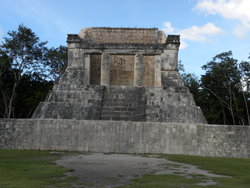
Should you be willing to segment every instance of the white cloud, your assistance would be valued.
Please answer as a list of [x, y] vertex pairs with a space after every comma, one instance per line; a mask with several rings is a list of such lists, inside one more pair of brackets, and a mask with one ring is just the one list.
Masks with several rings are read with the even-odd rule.
[[243, 37], [247, 36], [246, 35], [250, 30], [250, 1], [248, 0], [200, 0], [197, 4], [195, 8], [197, 10], [202, 12], [206, 14], [210, 14], [219, 15], [226, 19], [235, 20], [237, 24], [235, 24], [234, 33], [238, 36]]
[[162, 29], [166, 34], [170, 33], [179, 34], [181, 37], [181, 44], [180, 48], [183, 49], [187, 47], [188, 46], [187, 41], [201, 42], [205, 42], [208, 41], [209, 37], [212, 36], [216, 36], [221, 34], [222, 32], [223, 34], [223, 30], [216, 26], [212, 23], [208, 23], [202, 26], [192, 26], [185, 29], [179, 29], [172, 27], [171, 23], [169, 22], [165, 22], [164, 24], [164, 28]]
[[215, 26], [215, 25], [211, 23], [208, 23], [202, 26], [193, 26], [186, 29], [180, 30], [179, 31], [183, 38], [184, 39], [192, 41], [200, 42], [204, 42], [206, 41], [208, 36], [211, 36], [221, 34], [223, 32], [220, 28]]
[[174, 28], [172, 26], [170, 22], [166, 22], [162, 24], [164, 25], [163, 31], [166, 33], [170, 33], [174, 32]]

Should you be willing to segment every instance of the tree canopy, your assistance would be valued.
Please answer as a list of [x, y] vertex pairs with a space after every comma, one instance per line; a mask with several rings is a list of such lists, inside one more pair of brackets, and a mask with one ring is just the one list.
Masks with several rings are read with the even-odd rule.
[[47, 41], [40, 41], [39, 37], [29, 28], [21, 24], [16, 31], [12, 31], [8, 32], [8, 36], [4, 38], [3, 42], [0, 46], [0, 117], [8, 118], [13, 117], [30, 117], [38, 103], [41, 100], [45, 97], [54, 80], [57, 79], [66, 63], [67, 55], [66, 47], [61, 46], [57, 48], [50, 48], [46, 47]]
[[250, 97], [248, 88], [250, 79], [249, 75], [250, 65], [249, 61], [243, 61], [239, 63], [237, 59], [234, 59], [231, 51], [227, 51], [219, 54], [214, 57], [206, 64], [202, 66], [202, 69], [205, 70], [205, 74], [201, 76], [200, 80], [192, 74], [182, 73], [182, 77], [184, 81], [184, 83], [190, 90], [193, 94], [196, 102], [201, 108], [208, 122], [214, 124], [221, 124], [244, 125], [249, 125], [249, 109]]

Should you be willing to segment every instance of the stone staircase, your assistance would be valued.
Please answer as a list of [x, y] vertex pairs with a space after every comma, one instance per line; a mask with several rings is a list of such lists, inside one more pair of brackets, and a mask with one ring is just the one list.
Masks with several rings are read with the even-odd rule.
[[90, 85], [82, 87], [76, 87], [73, 85], [59, 85], [61, 84], [55, 86], [51, 92], [48, 95], [45, 101], [40, 103], [33, 115], [33, 118], [66, 119], [89, 120], [110, 120], [117, 121], [166, 122], [178, 122], [183, 123], [187, 122], [192, 123], [207, 123], [199, 107], [195, 105], [193, 97], [185, 87], [170, 87], [166, 88], [122, 86], [110, 86]]
[[146, 116], [145, 112], [146, 108], [145, 89], [145, 88], [141, 87], [115, 86], [109, 86], [104, 89], [101, 116], [101, 120], [130, 121], [144, 121], [146, 120]]

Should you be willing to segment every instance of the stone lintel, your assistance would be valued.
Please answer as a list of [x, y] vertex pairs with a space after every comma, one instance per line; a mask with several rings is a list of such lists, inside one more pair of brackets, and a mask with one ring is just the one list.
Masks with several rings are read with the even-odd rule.
[[76, 34], [68, 34], [67, 41], [67, 43], [80, 43], [82, 41], [80, 37]]
[[135, 27], [137, 28], [131, 27], [133, 28], [129, 27], [91, 27], [91, 28], [100, 30], [103, 29], [108, 30], [106, 29], [111, 30], [115, 30], [119, 29], [122, 30], [158, 30], [158, 28], [145, 28], [141, 27], [143, 28], [139, 28]]
[[172, 50], [178, 50], [180, 45], [180, 35], [168, 35], [167, 38], [165, 49]]
[[120, 54], [135, 55], [135, 54], [152, 55], [158, 55], [162, 54], [162, 50], [141, 50], [125, 49], [84, 49], [85, 54], [86, 53], [93, 54], [100, 54], [104, 53], [115, 54], [119, 55]]
[[180, 44], [180, 35], [169, 35], [168, 34], [166, 43], [169, 44], [169, 43], [174, 44]]
[[81, 48], [86, 49], [92, 48], [93, 49], [137, 49], [135, 50], [141, 49], [146, 50], [144, 49], [157, 50], [164, 50], [162, 49], [166, 48], [166, 44], [149, 44], [131, 43], [96, 43], [82, 42], [81, 44]]

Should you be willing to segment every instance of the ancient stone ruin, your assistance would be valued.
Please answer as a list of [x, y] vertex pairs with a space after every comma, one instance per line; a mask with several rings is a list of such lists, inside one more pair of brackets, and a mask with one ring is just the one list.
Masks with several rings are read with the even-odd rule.
[[67, 39], [68, 47], [68, 65], [64, 75], [54, 87], [47, 97], [45, 102], [41, 102], [34, 114], [33, 118], [73, 119], [82, 120], [112, 120], [119, 121], [164, 122], [199, 123], [207, 123], [199, 107], [195, 105], [194, 100], [188, 89], [184, 86], [177, 69], [178, 57], [178, 51], [180, 43], [179, 35], [170, 35], [166, 36], [163, 32], [155, 28], [117, 28], [93, 27], [81, 30], [79, 34], [69, 34]]
[[0, 119], [0, 149], [64, 150], [71, 151], [130, 153], [157, 153], [180, 154], [210, 156], [250, 158], [250, 126], [208, 125], [200, 109], [196, 106], [192, 95], [184, 85], [177, 70], [178, 50], [180, 43], [178, 35], [166, 35], [157, 29], [133, 28], [86, 28], [77, 35], [68, 35], [68, 65], [64, 75], [53, 88], [47, 96], [45, 102], [41, 102], [33, 115], [32, 119]]

